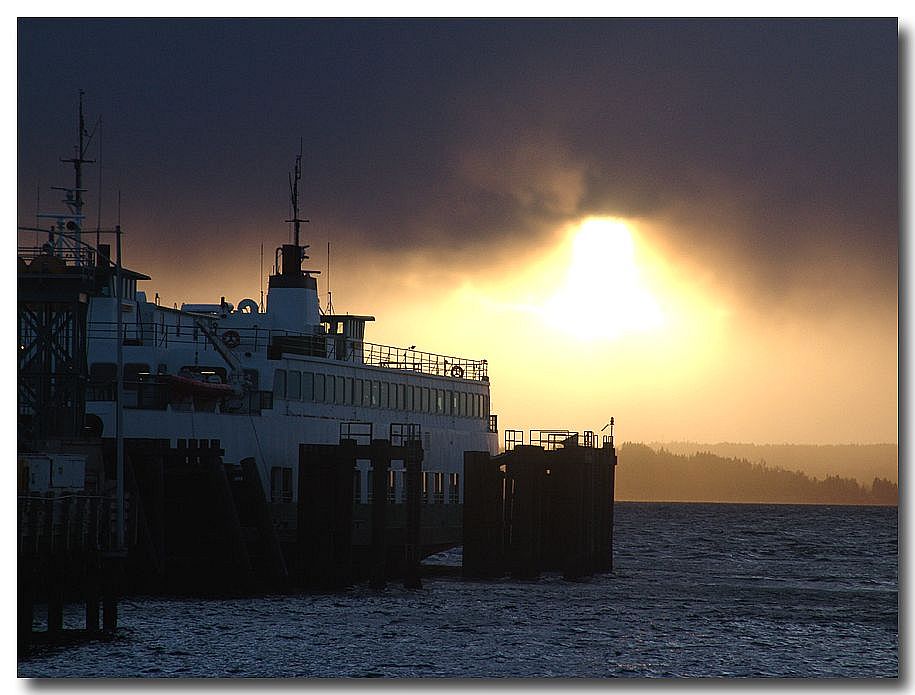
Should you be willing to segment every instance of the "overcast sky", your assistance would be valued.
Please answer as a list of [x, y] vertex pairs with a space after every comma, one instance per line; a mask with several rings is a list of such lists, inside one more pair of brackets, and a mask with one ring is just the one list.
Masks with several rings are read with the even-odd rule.
[[[59, 208], [49, 187], [70, 183], [70, 173], [57, 159], [72, 154], [78, 89], [83, 89], [90, 128], [100, 116], [102, 225], [114, 223], [118, 190], [127, 238], [127, 265], [155, 276], [167, 301], [215, 301], [219, 297], [185, 296], [194, 275], [217, 278], [228, 257], [255, 257], [262, 242], [268, 255], [288, 238], [287, 174], [303, 141], [302, 213], [312, 221], [305, 234], [319, 250], [328, 239], [350, 257], [389, 258], [417, 249], [467, 268], [478, 259], [548, 247], [563, 224], [594, 214], [653, 221], [651, 242], [669, 256], [709, 270], [758, 317], [781, 311], [813, 317], [845, 310], [896, 316], [899, 226], [896, 20], [871, 21], [395, 21], [207, 20], [20, 20], [18, 34], [18, 220], [32, 225], [37, 201], [44, 211]], [[90, 224], [97, 215], [99, 166], [87, 171]], [[895, 345], [896, 323], [886, 322], [884, 338]]]

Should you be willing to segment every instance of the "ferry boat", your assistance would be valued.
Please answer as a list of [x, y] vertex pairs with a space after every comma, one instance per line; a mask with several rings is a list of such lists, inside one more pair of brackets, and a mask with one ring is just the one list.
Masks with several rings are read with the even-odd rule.
[[[82, 264], [92, 276], [95, 289], [87, 299], [86, 360], [88, 375], [85, 404], [86, 423], [103, 440], [119, 435], [126, 439], [168, 440], [174, 448], [187, 442], [218, 441], [226, 464], [254, 457], [269, 502], [297, 501], [298, 454], [301, 443], [336, 444], [343, 438], [421, 438], [424, 454], [424, 488], [429, 500], [451, 505], [463, 501], [463, 451], [498, 452], [498, 434], [491, 408], [487, 361], [366, 342], [366, 327], [375, 317], [363, 314], [331, 313], [320, 306], [316, 271], [306, 269], [308, 244], [301, 243], [298, 192], [301, 175], [301, 153], [290, 176], [293, 241], [277, 247], [264, 306], [249, 297], [232, 304], [223, 297], [211, 304], [185, 303], [175, 308], [160, 305], [139, 287], [151, 277], [120, 266], [119, 251], [114, 258], [109, 244], [89, 245], [82, 237], [83, 211], [81, 171], [84, 155], [82, 107], [80, 103], [80, 144], [73, 161], [76, 172], [75, 187], [63, 189], [68, 211], [57, 215], [46, 244], [31, 253], [20, 248], [20, 264]], [[368, 462], [360, 462], [354, 482], [355, 501], [367, 502], [370, 492]], [[397, 500], [403, 499], [403, 472], [395, 463], [390, 494]], [[124, 374], [118, 403], [118, 364]]]

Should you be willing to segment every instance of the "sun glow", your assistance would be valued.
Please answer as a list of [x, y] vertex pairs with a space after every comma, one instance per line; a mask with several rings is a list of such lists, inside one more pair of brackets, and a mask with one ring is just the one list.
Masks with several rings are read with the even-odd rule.
[[618, 219], [592, 217], [569, 229], [570, 256], [565, 276], [556, 290], [543, 304], [544, 318], [548, 324], [567, 326], [571, 317], [575, 319], [576, 331], [581, 337], [612, 339], [626, 334], [651, 332], [664, 328], [667, 323], [667, 316], [649, 284], [644, 270], [643, 259], [630, 226]]

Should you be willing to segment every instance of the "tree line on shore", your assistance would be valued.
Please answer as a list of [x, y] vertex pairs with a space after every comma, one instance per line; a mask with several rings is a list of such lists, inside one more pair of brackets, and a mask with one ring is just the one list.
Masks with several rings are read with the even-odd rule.
[[616, 470], [615, 499], [623, 501], [659, 501], [879, 505], [897, 505], [899, 485], [885, 478], [875, 477], [869, 486], [852, 478], [830, 475], [815, 479], [802, 472], [769, 466], [763, 461], [754, 463], [744, 458], [726, 458], [706, 451], [689, 454], [674, 453], [662, 447], [657, 450], [640, 443], [625, 443], [618, 449], [619, 463]]

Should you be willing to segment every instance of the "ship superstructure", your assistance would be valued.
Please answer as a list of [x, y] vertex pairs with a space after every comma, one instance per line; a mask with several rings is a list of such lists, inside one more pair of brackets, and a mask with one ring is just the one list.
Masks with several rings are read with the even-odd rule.
[[[424, 484], [430, 499], [448, 504], [462, 501], [463, 451], [498, 451], [498, 437], [490, 406], [490, 387], [486, 361], [365, 342], [365, 329], [373, 316], [324, 312], [320, 306], [316, 271], [302, 268], [308, 246], [301, 243], [298, 192], [301, 170], [301, 153], [290, 178], [293, 240], [277, 248], [264, 308], [247, 297], [234, 305], [221, 296], [219, 302], [168, 307], [149, 300], [137, 285], [150, 277], [119, 266], [120, 251], [114, 257], [108, 244], [89, 245], [78, 233], [82, 217], [82, 201], [48, 231], [48, 243], [20, 254], [23, 263], [79, 263], [94, 289], [87, 295], [85, 409], [87, 426], [103, 439], [167, 440], [172, 447], [188, 442], [218, 441], [227, 464], [254, 457], [267, 495], [275, 502], [295, 502], [299, 444], [336, 444], [343, 438], [421, 438], [424, 451]], [[356, 501], [366, 501], [370, 490], [368, 465], [360, 464], [353, 484]], [[403, 493], [403, 471], [393, 470], [390, 494], [398, 499]], [[67, 203], [81, 194], [81, 181], [67, 191]], [[78, 175], [86, 154], [81, 141], [75, 166]]]

